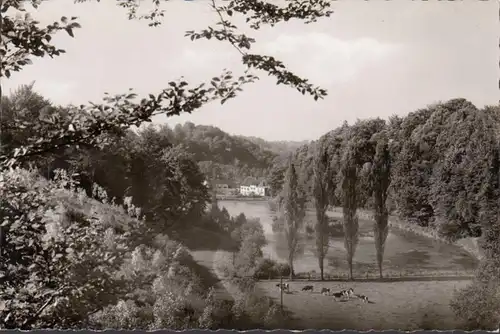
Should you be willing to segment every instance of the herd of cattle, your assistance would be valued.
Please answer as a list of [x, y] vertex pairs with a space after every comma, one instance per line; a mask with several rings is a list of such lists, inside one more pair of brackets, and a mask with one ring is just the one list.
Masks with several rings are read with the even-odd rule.
[[[327, 296], [333, 296], [335, 300], [340, 300], [344, 301], [353, 298], [357, 298], [361, 300], [366, 303], [370, 302], [369, 301], [368, 297], [364, 295], [356, 294], [354, 293], [354, 289], [350, 288], [346, 290], [342, 290], [338, 292], [332, 292], [330, 288], [322, 287], [320, 294]], [[278, 289], [288, 293], [290, 293], [290, 287], [289, 283], [283, 283], [281, 284], [279, 283], [275, 285]], [[306, 285], [300, 290], [304, 291], [308, 291], [313, 292], [315, 287], [312, 285]]]

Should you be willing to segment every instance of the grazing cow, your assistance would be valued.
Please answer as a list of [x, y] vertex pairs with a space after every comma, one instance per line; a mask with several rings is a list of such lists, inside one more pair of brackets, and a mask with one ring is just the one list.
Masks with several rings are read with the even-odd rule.
[[348, 296], [347, 290], [343, 290], [339, 292], [337, 292], [332, 294], [335, 299], [341, 299]]
[[344, 290], [348, 298], [352, 298], [350, 297], [354, 296], [354, 292], [353, 288], [349, 288], [348, 290]]
[[361, 299], [364, 303], [368, 303], [369, 301], [367, 296], [363, 295], [356, 295], [357, 298]]
[[326, 295], [328, 294], [329, 296], [330, 292], [330, 288], [322, 288], [321, 293], [322, 294]]
[[314, 288], [313, 285], [307, 285], [303, 287], [302, 290], [303, 291], [310, 291], [312, 292]]
[[277, 286], [280, 291], [281, 291], [281, 290], [289, 292], [289, 283], [281, 283], [283, 284], [278, 283], [277, 285], [276, 283], [276, 288]]

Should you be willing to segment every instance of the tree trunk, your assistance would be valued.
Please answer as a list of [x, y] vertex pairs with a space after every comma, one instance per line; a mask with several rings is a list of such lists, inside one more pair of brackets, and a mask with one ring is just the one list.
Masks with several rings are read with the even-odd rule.
[[382, 267], [382, 263], [380, 260], [378, 264], [379, 268], [379, 275], [381, 279], [383, 278]]
[[280, 275], [280, 307], [282, 313], [283, 311], [283, 277], [284, 276]]
[[352, 280], [350, 281], [354, 280], [353, 277], [353, 272], [352, 259], [351, 259], [348, 264], [349, 264], [349, 280]]
[[320, 261], [319, 260], [320, 271], [321, 281], [325, 280], [324, 279], [324, 260], [322, 257]]
[[293, 280], [294, 271], [293, 268], [293, 255], [290, 255], [289, 258], [289, 267], [290, 271], [289, 276], [290, 281]]

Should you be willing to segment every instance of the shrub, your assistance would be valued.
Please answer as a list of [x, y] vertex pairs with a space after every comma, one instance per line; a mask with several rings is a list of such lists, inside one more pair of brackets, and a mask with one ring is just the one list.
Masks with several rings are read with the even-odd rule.
[[500, 307], [500, 261], [495, 259], [487, 259], [482, 262], [477, 271], [477, 275], [473, 282], [464, 289], [459, 291], [456, 291], [450, 304], [451, 307], [457, 317], [464, 321], [466, 328], [470, 330], [488, 330], [497, 329], [500, 319], [500, 315], [498, 311]]
[[[106, 204], [86, 197], [81, 190], [76, 189], [72, 179], [63, 172], [58, 172], [55, 181], [46, 181], [35, 172], [18, 169], [0, 172], [0, 220], [7, 231], [6, 243], [2, 247], [6, 261], [0, 262], [0, 270], [5, 288], [0, 290], [0, 318], [9, 320], [3, 323], [3, 328], [89, 328], [94, 329], [115, 328], [126, 329], [143, 328], [154, 329], [168, 327], [174, 329], [209, 327], [213, 324], [211, 317], [217, 306], [205, 287], [201, 287], [201, 281], [190, 269], [191, 255], [181, 244], [162, 235], [153, 238], [145, 237], [149, 232], [143, 221], [128, 216], [127, 212], [136, 215], [141, 214], [125, 199], [123, 208], [110, 203]], [[94, 186], [95, 194], [100, 200], [107, 201], [107, 196], [100, 187]]]
[[344, 237], [344, 233], [343, 226], [341, 222], [335, 219], [333, 225], [332, 223], [328, 225], [328, 232], [330, 237], [335, 238], [339, 238]]
[[258, 265], [254, 275], [254, 278], [258, 279], [262, 279], [277, 278], [281, 275], [285, 276], [289, 276], [290, 272], [290, 268], [288, 264], [280, 263], [270, 259], [263, 259]]
[[305, 230], [305, 231], [308, 236], [312, 236], [314, 233], [315, 232], [314, 227], [310, 226], [311, 225], [306, 225]]

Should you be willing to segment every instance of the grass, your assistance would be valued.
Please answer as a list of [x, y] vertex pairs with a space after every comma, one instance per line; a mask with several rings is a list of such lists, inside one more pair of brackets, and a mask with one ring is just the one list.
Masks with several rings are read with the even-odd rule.
[[[382, 330], [453, 329], [460, 328], [461, 324], [457, 321], [449, 307], [449, 302], [455, 289], [464, 288], [469, 281], [427, 281], [423, 282], [290, 282], [291, 294], [285, 294], [283, 298], [285, 307], [292, 315], [285, 328], [301, 330], [308, 329], [324, 329], [339, 330], [343, 329], [362, 330]], [[323, 287], [327, 287], [335, 291], [352, 287], [356, 293], [366, 295], [371, 302], [367, 304], [355, 299], [344, 302], [336, 301], [331, 297], [321, 295], [318, 291]], [[274, 299], [279, 303], [280, 295], [276, 287], [276, 281], [262, 281], [257, 285], [261, 291]], [[313, 284], [316, 292], [304, 292], [300, 291], [303, 286]]]
[[[391, 276], [470, 276], [477, 265], [477, 260], [459, 247], [427, 238], [424, 236], [397, 229], [391, 228], [387, 241], [384, 256], [383, 269], [385, 274]], [[354, 277], [378, 277], [378, 270], [373, 233], [373, 221], [360, 218], [359, 234], [359, 240], [353, 261]], [[325, 259], [325, 273], [331, 276], [345, 276], [348, 272], [344, 243], [343, 232], [330, 238], [330, 243], [327, 255]], [[295, 257], [294, 265], [297, 272], [307, 272], [318, 271], [318, 266], [315, 254], [315, 238], [305, 238], [302, 242], [303, 251]], [[265, 249], [270, 258], [281, 261], [286, 261], [288, 253], [285, 236], [276, 234], [268, 237], [273, 239]], [[311, 219], [312, 214], [308, 212], [308, 218]]]
[[[440, 236], [437, 230], [430, 227], [424, 227], [406, 222], [398, 217], [393, 215], [389, 216], [389, 227], [403, 232], [407, 232], [448, 244], [452, 244], [464, 250], [475, 258], [479, 260], [483, 257], [483, 255], [480, 249], [476, 244], [477, 238], [467, 238], [461, 239], [455, 242], [451, 242], [450, 240]], [[360, 219], [369, 220], [373, 220], [373, 212], [362, 209], [358, 209], [358, 215]], [[334, 208], [328, 212], [331, 216], [338, 217], [342, 216], [342, 208]]]
[[[385, 330], [450, 329], [461, 328], [461, 324], [455, 318], [449, 306], [454, 290], [464, 288], [468, 283], [477, 265], [477, 259], [461, 247], [441, 240], [437, 235], [426, 230], [420, 230], [400, 221], [391, 224], [386, 246], [383, 266], [384, 280], [379, 280], [373, 233], [373, 221], [369, 212], [360, 212], [360, 239], [354, 258], [354, 272], [355, 282], [346, 282], [348, 270], [342, 233], [331, 238], [329, 250], [325, 263], [325, 275], [333, 280], [329, 282], [297, 281], [291, 283], [292, 293], [284, 296], [285, 308], [292, 313], [292, 319], [282, 328], [303, 330], [312, 328], [338, 330], [346, 329], [361, 330]], [[265, 256], [283, 263], [287, 258], [286, 240], [280, 235], [269, 232], [272, 221], [272, 214], [267, 207], [260, 203], [243, 203], [223, 203], [232, 215], [237, 211], [245, 211], [245, 215], [259, 217], [264, 227], [269, 243], [265, 248]], [[356, 293], [367, 295], [374, 303], [366, 304], [358, 300], [353, 300], [346, 302], [335, 302], [332, 297], [323, 296], [317, 293], [304, 293], [300, 291], [303, 286], [313, 284], [317, 290], [327, 286], [337, 291], [352, 286]], [[315, 243], [314, 238], [310, 239], [304, 238], [303, 251], [294, 261], [295, 270], [301, 278], [309, 278], [308, 273], [316, 272], [311, 278], [318, 275], [318, 264], [314, 253]], [[258, 290], [279, 302], [279, 292], [276, 288], [277, 280], [265, 280], [258, 283]], [[341, 218], [341, 211], [328, 211], [331, 217]], [[314, 211], [308, 210], [306, 220], [314, 220]]]
[[234, 243], [229, 235], [223, 233], [210, 230], [199, 227], [191, 227], [175, 232], [170, 236], [192, 250], [209, 250], [214, 251], [220, 250], [231, 251]]
[[[405, 225], [401, 222], [401, 226], [391, 225], [385, 249], [383, 268], [386, 274], [392, 276], [470, 276], [477, 265], [477, 259], [472, 256], [461, 247], [451, 244], [442, 242], [416, 231], [400, 228]], [[273, 214], [266, 203], [227, 202], [221, 202], [233, 216], [243, 211], [247, 217], [259, 217], [269, 243], [264, 248], [265, 257], [281, 262], [286, 262], [288, 257], [287, 245], [284, 235], [272, 233], [272, 220]], [[355, 277], [377, 276], [378, 272], [373, 234], [373, 220], [369, 219], [372, 213], [360, 210], [360, 237], [354, 258], [353, 268]], [[334, 276], [340, 276], [347, 275], [348, 269], [345, 250], [342, 225], [339, 230], [330, 240], [330, 245], [325, 262], [325, 273]], [[294, 265], [296, 272], [305, 272], [318, 271], [318, 266], [315, 254], [315, 239], [305, 237], [299, 246], [304, 249], [295, 258]], [[328, 212], [328, 216], [340, 219], [342, 214], [339, 209], [334, 209]], [[308, 210], [305, 220], [309, 223], [315, 221], [315, 214], [313, 210]]]

